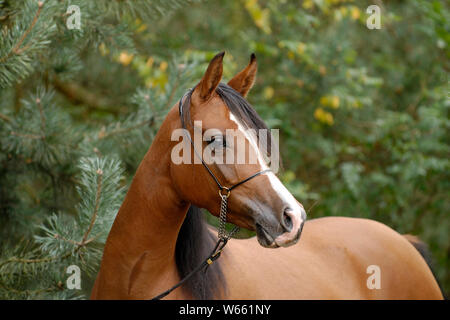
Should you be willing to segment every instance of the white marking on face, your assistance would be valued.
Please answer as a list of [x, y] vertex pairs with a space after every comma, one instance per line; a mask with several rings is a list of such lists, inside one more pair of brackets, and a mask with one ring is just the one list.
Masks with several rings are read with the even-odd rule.
[[235, 122], [238, 127], [238, 130], [243, 134], [253, 150], [253, 151], [257, 156], [258, 163], [260, 166], [260, 171], [268, 169], [268, 167], [258, 147], [256, 136], [255, 136], [249, 132], [253, 132], [250, 130], [245, 130], [245, 129], [242, 125], [231, 112], [229, 112], [230, 118], [231, 121]]
[[[272, 189], [282, 200], [287, 206], [291, 209], [289, 215], [292, 221], [293, 225], [291, 232], [287, 232], [279, 236], [275, 241], [279, 246], [286, 246], [290, 245], [292, 240], [297, 236], [297, 233], [303, 221], [302, 216], [302, 211], [304, 214], [304, 209], [281, 182], [277, 176], [273, 172], [269, 171], [270, 172], [264, 173], [268, 178]], [[249, 130], [245, 130], [241, 123], [237, 119], [230, 111], [230, 120], [236, 123], [240, 132], [244, 135], [257, 155], [258, 162], [261, 171], [268, 169], [268, 167], [257, 145], [257, 140], [255, 136], [251, 135]]]

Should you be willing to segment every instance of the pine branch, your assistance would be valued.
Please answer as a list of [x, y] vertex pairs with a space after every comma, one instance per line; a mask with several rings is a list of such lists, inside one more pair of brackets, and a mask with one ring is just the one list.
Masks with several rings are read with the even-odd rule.
[[0, 263], [0, 268], [10, 263], [20, 263], [24, 264], [41, 263], [51, 262], [57, 260], [59, 257], [42, 258], [38, 259], [24, 259], [15, 257], [11, 257], [11, 258], [5, 260]]
[[108, 138], [112, 136], [127, 133], [133, 130], [137, 129], [146, 125], [150, 125], [152, 124], [154, 120], [153, 116], [151, 119], [138, 123], [135, 125], [129, 127], [116, 129], [109, 132], [101, 131], [99, 132], [98, 137], [99, 140]]
[[58, 283], [58, 284], [59, 285], [46, 288], [33, 290], [18, 290], [14, 288], [10, 287], [7, 286], [0, 282], [0, 287], [7, 291], [11, 292], [18, 295], [26, 295], [24, 296], [37, 295], [43, 293], [56, 291], [64, 289], [63, 288], [62, 283]]
[[13, 131], [11, 131], [11, 135], [18, 136], [16, 137], [21, 137], [30, 139], [43, 140], [45, 139], [45, 136], [41, 135], [29, 134], [24, 134]]
[[[45, 238], [37, 235], [35, 244], [41, 243], [40, 247], [32, 250], [19, 247], [14, 250], [18, 252], [24, 252], [22, 257], [18, 257], [19, 253], [5, 260], [0, 262], [0, 288], [13, 295], [24, 295], [28, 297], [58, 290], [65, 292], [61, 281], [64, 276], [60, 271], [62, 261], [67, 260], [73, 263], [80, 260], [83, 270], [95, 270], [98, 258], [102, 253], [98, 250], [98, 245], [86, 247], [91, 243], [105, 237], [113, 220], [109, 212], [115, 212], [120, 204], [121, 199], [119, 195], [122, 191], [117, 185], [122, 173], [119, 162], [114, 160], [90, 158], [81, 162], [82, 173], [81, 177], [83, 189], [80, 193], [82, 204], [78, 209], [86, 211], [92, 208], [88, 224], [84, 221], [89, 216], [85, 213], [80, 213], [80, 220], [72, 220], [73, 222], [77, 221], [75, 225], [70, 224], [67, 216], [54, 216], [48, 220], [50, 227], [42, 226], [46, 234]], [[54, 272], [56, 280], [52, 279], [41, 280], [37, 283], [33, 281], [36, 277], [40, 279], [50, 272]], [[44, 288], [32, 289], [26, 289], [32, 282]], [[82, 232], [81, 241], [75, 241]], [[70, 246], [60, 245], [62, 240]], [[102, 227], [98, 228], [97, 223]]]
[[14, 19], [6, 26], [2, 30], [2, 35], [0, 38], [0, 87], [5, 88], [18, 81], [27, 77], [37, 68], [42, 67], [35, 59], [39, 54], [44, 54], [57, 30], [54, 18], [58, 11], [61, 5], [53, 1], [41, 1], [25, 0], [19, 4], [13, 3], [9, 4], [14, 12]]
[[119, 114], [120, 107], [118, 108], [108, 108], [113, 104], [105, 98], [97, 96], [90, 91], [78, 84], [74, 82], [69, 83], [63, 82], [56, 78], [53, 81], [53, 85], [55, 89], [69, 99], [73, 104], [78, 105], [82, 104], [88, 108], [96, 111], [100, 111], [114, 114], [115, 115]]
[[8, 59], [13, 55], [17, 55], [22, 53], [24, 51], [29, 47], [29, 45], [23, 48], [21, 48], [21, 46], [24, 41], [36, 24], [37, 21], [40, 15], [42, 9], [44, 5], [44, 2], [40, 1], [38, 3], [38, 9], [31, 24], [19, 40], [18, 42], [9, 53], [5, 56], [0, 58], [0, 63], [2, 63]]
[[[81, 168], [81, 176], [75, 182], [80, 199], [78, 205], [68, 201], [65, 205], [76, 210], [70, 214], [64, 210], [64, 206], [53, 205], [43, 208], [42, 213], [52, 212], [54, 208], [63, 208], [59, 212], [44, 220], [37, 235], [34, 228], [30, 232], [34, 238], [32, 250], [15, 245], [10, 251], [3, 251], [0, 263], [0, 296], [18, 298], [69, 297], [73, 292], [57, 285], [64, 282], [66, 275], [62, 270], [69, 264], [78, 264], [85, 274], [94, 273], [98, 270], [103, 246], [115, 216], [123, 198], [120, 161], [102, 156], [95, 158], [84, 158], [86, 155], [92, 155], [92, 150], [98, 154], [116, 154], [126, 161], [132, 157], [141, 158], [137, 151], [141, 152], [148, 143], [155, 131], [154, 124], [167, 112], [173, 99], [178, 93], [182, 70], [172, 69], [166, 89], [150, 88], [137, 90], [126, 109], [133, 111], [120, 122], [111, 123], [98, 133], [97, 122], [93, 126], [82, 124], [83, 131], [74, 125], [66, 109], [58, 108], [53, 92], [40, 87], [31, 95], [21, 101], [22, 107], [13, 119], [8, 113], [0, 115], [4, 125], [6, 135], [1, 137], [0, 148], [15, 157], [27, 160], [21, 162], [32, 173], [38, 173], [39, 178], [45, 177], [46, 190], [35, 192], [35, 202], [48, 200], [65, 182], [73, 183], [74, 172]], [[98, 97], [80, 84], [52, 74], [45, 78], [63, 96], [71, 102], [77, 100], [84, 104], [88, 102], [102, 109], [109, 104], [108, 98]], [[43, 185], [35, 177], [27, 172], [18, 182], [26, 187]], [[78, 169], [73, 163], [83, 157]], [[47, 179], [46, 173], [51, 177], [51, 184]], [[126, 165], [137, 163], [134, 159]]]
[[0, 263], [0, 268], [8, 264], [14, 263], [25, 264], [37, 264], [53, 262], [59, 260], [63, 260], [70, 257], [72, 254], [72, 252], [68, 252], [60, 256], [48, 257], [44, 258], [28, 259], [13, 257], [7, 259], [1, 262]]
[[[36, 101], [36, 103], [38, 107], [40, 116], [41, 124], [41, 129], [43, 133], [45, 132], [46, 122], [45, 118], [44, 113], [43, 107], [42, 107], [40, 98], [37, 98]], [[43, 135], [44, 137], [45, 139], [45, 135]]]
[[13, 122], [12, 121], [11, 118], [5, 115], [0, 113], [0, 119], [5, 121], [9, 123]]
[[86, 242], [87, 238], [92, 230], [93, 227], [97, 217], [102, 189], [102, 185], [103, 171], [99, 168], [97, 171], [97, 176], [98, 174], [97, 181], [97, 189], [95, 199], [95, 205], [93, 214], [91, 220], [91, 222], [88, 228], [85, 233], [81, 242], [81, 246], [83, 246]]

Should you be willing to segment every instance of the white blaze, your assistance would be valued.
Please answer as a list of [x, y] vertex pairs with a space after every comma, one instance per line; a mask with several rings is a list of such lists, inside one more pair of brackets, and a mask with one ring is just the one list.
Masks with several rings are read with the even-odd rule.
[[[273, 191], [292, 209], [293, 213], [293, 217], [291, 217], [295, 226], [296, 219], [301, 220], [301, 212], [305, 209], [303, 209], [292, 195], [273, 172], [269, 171], [270, 172], [263, 173], [268, 176], [269, 181]], [[239, 131], [243, 133], [253, 150], [257, 155], [258, 163], [260, 166], [260, 171], [268, 169], [268, 167], [257, 145], [256, 137], [249, 133], [250, 130], [245, 130], [242, 125], [230, 111], [230, 120], [236, 123]]]

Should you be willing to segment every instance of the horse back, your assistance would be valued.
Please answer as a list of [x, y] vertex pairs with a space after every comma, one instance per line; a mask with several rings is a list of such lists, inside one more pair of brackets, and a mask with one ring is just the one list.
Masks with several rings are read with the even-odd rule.
[[420, 254], [406, 238], [385, 225], [372, 220], [356, 218], [336, 217], [328, 217], [306, 221], [299, 244], [287, 248], [267, 249], [260, 246], [255, 238], [231, 241], [224, 253], [223, 269], [226, 275], [227, 293], [225, 298], [238, 299], [442, 299], [441, 291], [429, 267]]

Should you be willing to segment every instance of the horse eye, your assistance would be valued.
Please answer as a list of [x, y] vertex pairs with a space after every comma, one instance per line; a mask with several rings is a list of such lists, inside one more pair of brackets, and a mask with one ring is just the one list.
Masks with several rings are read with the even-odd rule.
[[208, 142], [207, 141], [208, 145], [214, 144], [219, 145], [223, 147], [226, 147], [226, 141], [224, 137], [222, 136], [212, 136]]

